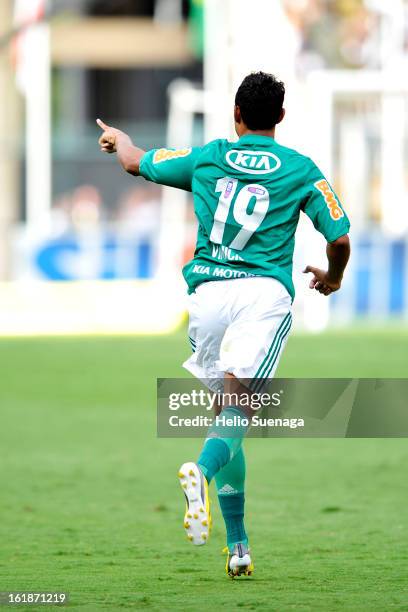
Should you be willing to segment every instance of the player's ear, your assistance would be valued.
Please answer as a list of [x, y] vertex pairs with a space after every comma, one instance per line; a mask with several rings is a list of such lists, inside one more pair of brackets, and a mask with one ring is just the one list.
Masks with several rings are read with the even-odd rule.
[[286, 112], [285, 108], [282, 108], [282, 110], [280, 114], [279, 119], [278, 118], [277, 124], [281, 122], [284, 119]]
[[242, 121], [240, 107], [236, 105], [234, 107], [234, 117], [235, 123], [240, 124]]

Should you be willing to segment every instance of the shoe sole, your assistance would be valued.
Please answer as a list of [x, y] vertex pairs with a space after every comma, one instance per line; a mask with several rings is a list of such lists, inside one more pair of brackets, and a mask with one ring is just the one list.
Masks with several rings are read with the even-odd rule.
[[200, 546], [206, 544], [209, 537], [211, 526], [211, 518], [209, 506], [208, 485], [205, 478], [196, 464], [192, 462], [187, 462], [181, 466], [178, 475], [179, 481], [185, 497], [186, 503], [186, 510], [184, 518], [184, 528], [188, 539], [193, 545]]

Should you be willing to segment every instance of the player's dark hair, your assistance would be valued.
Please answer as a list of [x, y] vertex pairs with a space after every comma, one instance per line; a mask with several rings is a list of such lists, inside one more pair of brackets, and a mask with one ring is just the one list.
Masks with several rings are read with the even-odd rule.
[[278, 122], [282, 111], [285, 92], [285, 87], [284, 83], [276, 79], [274, 75], [262, 72], [258, 72], [247, 75], [236, 92], [235, 103], [240, 109], [242, 119], [246, 126], [251, 130], [265, 130], [272, 129]]

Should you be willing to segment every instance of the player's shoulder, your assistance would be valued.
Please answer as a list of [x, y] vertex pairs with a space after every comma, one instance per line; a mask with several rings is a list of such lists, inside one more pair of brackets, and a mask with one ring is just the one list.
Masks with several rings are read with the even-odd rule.
[[321, 172], [312, 158], [296, 149], [288, 147], [279, 143], [276, 143], [276, 152], [279, 157], [289, 163], [293, 167], [300, 179], [306, 181], [321, 175]]
[[229, 141], [225, 139], [214, 139], [205, 144], [202, 148], [202, 154], [210, 153], [214, 151], [215, 150], [221, 150], [228, 147]]
[[201, 147], [198, 155], [197, 156], [197, 162], [196, 167], [201, 165], [207, 166], [212, 163], [218, 160], [224, 156], [228, 148], [228, 140], [224, 139], [216, 139], [206, 143]]
[[296, 149], [287, 146], [282, 144], [275, 141], [275, 145], [278, 151], [279, 151], [284, 155], [290, 158], [296, 159], [300, 162], [309, 167], [313, 167], [315, 165], [313, 161], [310, 157]]

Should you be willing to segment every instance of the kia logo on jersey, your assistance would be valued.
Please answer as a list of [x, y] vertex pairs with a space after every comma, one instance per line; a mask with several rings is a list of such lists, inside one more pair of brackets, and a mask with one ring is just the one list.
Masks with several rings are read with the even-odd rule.
[[272, 153], [265, 151], [263, 151], [230, 150], [226, 156], [227, 163], [233, 168], [241, 172], [248, 174], [255, 174], [259, 175], [272, 173], [279, 169], [281, 165], [280, 159]]

